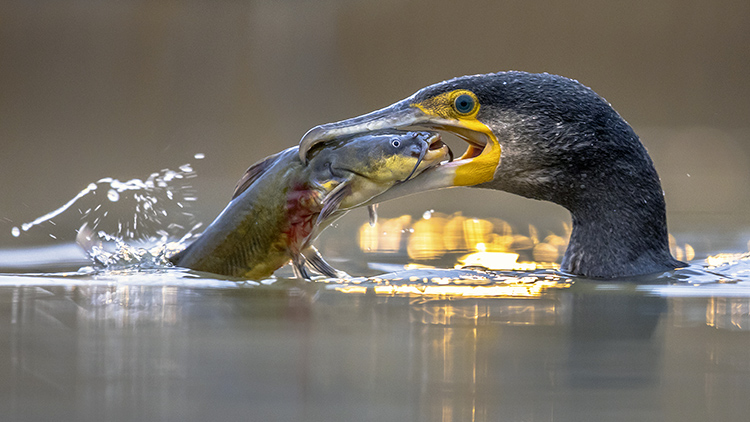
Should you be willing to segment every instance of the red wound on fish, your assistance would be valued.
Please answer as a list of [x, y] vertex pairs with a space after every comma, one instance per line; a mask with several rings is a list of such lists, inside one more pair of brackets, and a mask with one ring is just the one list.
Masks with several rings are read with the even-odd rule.
[[288, 223], [289, 223], [283, 232], [286, 236], [289, 249], [294, 253], [299, 253], [304, 247], [313, 230], [314, 224], [322, 207], [319, 200], [320, 194], [316, 191], [311, 189], [305, 184], [299, 184], [294, 186], [288, 191], [287, 196], [286, 208]]

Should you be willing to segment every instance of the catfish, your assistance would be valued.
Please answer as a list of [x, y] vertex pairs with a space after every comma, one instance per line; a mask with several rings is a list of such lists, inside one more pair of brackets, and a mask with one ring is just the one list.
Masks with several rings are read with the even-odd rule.
[[[435, 132], [417, 131], [387, 130], [344, 138], [309, 151], [307, 165], [300, 160], [297, 146], [284, 150], [250, 166], [237, 184], [231, 200], [221, 213], [192, 244], [169, 259], [174, 265], [200, 271], [255, 280], [268, 278], [279, 268], [291, 261], [297, 278], [311, 279], [308, 268], [329, 277], [342, 277], [346, 274], [331, 267], [311, 244], [325, 227], [351, 209], [365, 204], [395, 185], [402, 183], [452, 157], [450, 150]], [[375, 207], [369, 204], [371, 222], [376, 218]]]

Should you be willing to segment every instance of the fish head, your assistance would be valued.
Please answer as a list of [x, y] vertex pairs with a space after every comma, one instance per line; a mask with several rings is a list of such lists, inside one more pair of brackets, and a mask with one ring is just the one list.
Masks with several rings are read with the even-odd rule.
[[318, 180], [363, 178], [375, 183], [390, 185], [405, 181], [427, 169], [433, 167], [450, 158], [450, 150], [442, 141], [438, 133], [425, 131], [384, 130], [338, 140], [321, 149], [318, 154], [313, 154], [310, 164], [314, 168], [313, 173]]
[[312, 168], [313, 178], [320, 186], [346, 184], [348, 193], [342, 200], [341, 208], [350, 208], [359, 205], [380, 194], [396, 184], [403, 183], [417, 175], [452, 158], [450, 150], [437, 132], [421, 131], [383, 130], [341, 139], [312, 152], [309, 164]]

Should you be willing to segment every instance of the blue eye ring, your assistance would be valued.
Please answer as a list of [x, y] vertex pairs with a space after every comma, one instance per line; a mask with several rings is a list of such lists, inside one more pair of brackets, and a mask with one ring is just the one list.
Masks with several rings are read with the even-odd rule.
[[468, 114], [472, 112], [475, 108], [475, 99], [471, 95], [467, 94], [461, 94], [455, 98], [454, 103], [454, 108], [458, 113], [463, 114]]

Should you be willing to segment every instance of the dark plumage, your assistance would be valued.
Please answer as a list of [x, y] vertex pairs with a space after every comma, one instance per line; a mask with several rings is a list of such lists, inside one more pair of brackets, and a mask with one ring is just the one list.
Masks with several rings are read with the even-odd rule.
[[663, 271], [686, 265], [672, 258], [669, 249], [664, 196], [656, 170], [646, 150], [628, 123], [602, 98], [588, 88], [573, 80], [548, 74], [537, 75], [517, 72], [497, 74], [492, 84], [471, 84], [481, 103], [487, 106], [479, 111], [478, 119], [495, 128], [502, 147], [502, 160], [492, 180], [476, 187], [502, 190], [535, 199], [550, 201], [561, 205], [570, 211], [573, 219], [573, 230], [568, 248], [562, 262], [562, 270], [576, 274], [607, 278]]
[[[664, 196], [656, 170], [646, 150], [628, 123], [600, 96], [578, 82], [561, 76], [520, 72], [501, 73], [460, 77], [424, 88], [408, 98], [376, 112], [348, 120], [314, 128], [303, 138], [301, 150], [345, 133], [356, 133], [383, 127], [419, 126], [455, 132], [476, 147], [487, 145], [481, 157], [475, 154], [422, 175], [412, 182], [412, 191], [403, 188], [397, 194], [407, 194], [421, 186], [429, 189], [470, 184], [481, 188], [502, 190], [526, 197], [560, 204], [572, 213], [573, 229], [569, 245], [562, 262], [562, 271], [595, 278], [609, 278], [665, 271], [686, 265], [672, 257], [669, 251]], [[444, 101], [433, 107], [440, 98], [454, 98], [466, 90], [474, 94], [480, 106], [474, 115], [464, 115], [459, 108]], [[475, 180], [465, 175], [481, 174], [480, 163], [490, 157], [493, 143], [501, 145], [499, 161], [493, 175], [483, 180]], [[463, 173], [463, 179], [449, 179], [446, 175]]]

